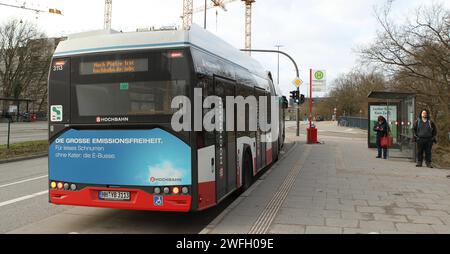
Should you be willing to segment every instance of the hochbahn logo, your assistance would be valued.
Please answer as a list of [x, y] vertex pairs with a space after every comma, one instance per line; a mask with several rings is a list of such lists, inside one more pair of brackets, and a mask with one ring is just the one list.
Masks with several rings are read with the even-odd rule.
[[106, 122], [129, 122], [128, 117], [102, 117], [98, 116], [97, 118], [96, 116], [96, 121], [97, 123]]
[[180, 178], [166, 177], [160, 178], [150, 177], [150, 182], [154, 182], [156, 181], [161, 182], [159, 181], [168, 182], [180, 182], [183, 180]]

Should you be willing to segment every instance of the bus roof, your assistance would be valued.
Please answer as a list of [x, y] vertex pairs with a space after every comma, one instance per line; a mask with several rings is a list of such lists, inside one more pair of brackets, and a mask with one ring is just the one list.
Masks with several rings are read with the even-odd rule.
[[105, 30], [95, 31], [70, 35], [67, 40], [60, 42], [54, 54], [54, 57], [61, 57], [84, 54], [115, 51], [124, 51], [140, 49], [170, 48], [177, 47], [196, 47], [234, 63], [261, 77], [266, 77], [264, 69], [259, 62], [234, 47], [220, 38], [198, 26], [194, 24], [189, 30], [169, 30], [141, 32], [118, 32], [111, 30]]

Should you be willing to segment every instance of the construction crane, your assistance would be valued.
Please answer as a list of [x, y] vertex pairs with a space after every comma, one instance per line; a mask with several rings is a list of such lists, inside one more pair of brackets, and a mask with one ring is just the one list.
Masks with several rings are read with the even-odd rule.
[[[256, 0], [242, 0], [245, 5], [245, 49], [250, 50], [252, 44], [251, 40], [252, 36], [252, 5]], [[183, 0], [183, 29], [188, 29], [192, 25], [193, 15], [194, 13], [204, 11], [205, 7], [204, 6], [193, 9], [193, 0]], [[225, 4], [237, 1], [239, 0], [211, 0], [211, 2], [207, 5], [207, 9], [219, 7], [226, 11]], [[251, 51], [247, 51], [247, 54], [251, 55]]]
[[112, 0], [105, 0], [104, 20], [104, 29], [107, 30], [111, 29], [112, 15]]
[[22, 5], [19, 5], [7, 3], [1, 3], [0, 1], [0, 5], [10, 7], [17, 8], [25, 10], [35, 11], [38, 14], [42, 12], [47, 13], [53, 14], [62, 15], [62, 13], [59, 9], [51, 8], [41, 9], [25, 6], [28, 4], [25, 2], [23, 2]]
[[[251, 49], [252, 27], [252, 4], [256, 1], [254, 0], [241, 0], [245, 2], [245, 49], [249, 50]], [[249, 51], [246, 52], [250, 55], [251, 55], [251, 52]]]
[[183, 15], [182, 13], [183, 25], [182, 23], [183, 30], [187, 30], [191, 27], [193, 20], [193, 0], [183, 0]]

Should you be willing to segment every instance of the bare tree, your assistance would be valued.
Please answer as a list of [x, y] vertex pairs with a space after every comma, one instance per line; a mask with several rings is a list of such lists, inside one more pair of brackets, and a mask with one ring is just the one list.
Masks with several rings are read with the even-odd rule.
[[[35, 26], [27, 22], [23, 22], [16, 19], [13, 19], [0, 26], [0, 91], [2, 96], [18, 98], [26, 94], [38, 95], [32, 91], [42, 90], [42, 86], [47, 86], [42, 81], [48, 72], [48, 68], [52, 53], [52, 47], [44, 34], [39, 32]], [[7, 104], [5, 101], [2, 106], [4, 113], [6, 110]]]
[[440, 118], [437, 122], [441, 136], [440, 140], [448, 143], [446, 135], [450, 130], [450, 122], [449, 118], [450, 110], [450, 10], [445, 8], [443, 4], [435, 3], [429, 6], [416, 9], [414, 18], [406, 20], [400, 24], [391, 17], [391, 7], [389, 2], [384, 8], [376, 10], [376, 17], [380, 26], [375, 42], [360, 50], [361, 57], [364, 63], [375, 64], [383, 67], [385, 72], [390, 75], [392, 83], [391, 89], [396, 90], [417, 92], [420, 107], [425, 107], [431, 110], [435, 118]]
[[[390, 16], [390, 5], [385, 6], [383, 10], [376, 11], [376, 17], [381, 27], [381, 31], [378, 31], [377, 38], [374, 43], [361, 50], [362, 59], [370, 63], [375, 63], [384, 65], [389, 73], [395, 73], [402, 71], [412, 77], [431, 80], [444, 83], [449, 84], [450, 50], [449, 42], [450, 12], [444, 8], [443, 4], [435, 4], [428, 8], [422, 7], [417, 9], [414, 21], [406, 20], [406, 24], [399, 25], [394, 22]], [[440, 76], [433, 75], [432, 69], [440, 70]]]

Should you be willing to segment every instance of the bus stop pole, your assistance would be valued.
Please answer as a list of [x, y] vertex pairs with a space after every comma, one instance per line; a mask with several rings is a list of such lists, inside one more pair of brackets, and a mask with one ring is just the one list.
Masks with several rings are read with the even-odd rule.
[[[296, 121], [297, 119], [296, 125], [297, 125], [296, 134], [297, 138], [299, 136], [299, 132], [300, 126], [299, 127], [300, 119], [300, 106], [301, 105], [297, 104], [297, 116]], [[297, 94], [301, 94], [299, 92], [299, 87], [297, 87]]]
[[309, 128], [313, 127], [312, 126], [312, 101], [313, 103], [312, 94], [312, 69], [310, 69], [310, 89], [309, 93], [310, 91], [309, 97], [310, 95], [310, 101], [309, 105], [310, 113], [309, 124]]

